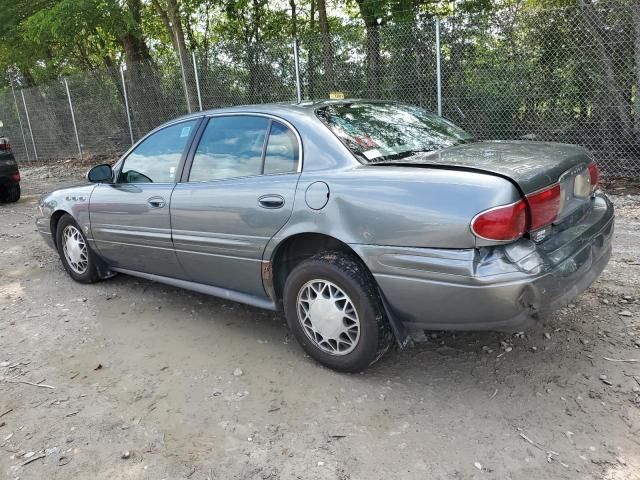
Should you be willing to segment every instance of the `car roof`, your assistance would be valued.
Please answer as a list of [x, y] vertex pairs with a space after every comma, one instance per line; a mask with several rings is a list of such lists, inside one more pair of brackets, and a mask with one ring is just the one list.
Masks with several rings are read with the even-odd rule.
[[329, 100], [305, 100], [301, 102], [287, 101], [283, 102], [259, 104], [250, 104], [216, 108], [191, 113], [177, 118], [166, 123], [173, 123], [177, 121], [192, 118], [196, 118], [204, 115], [228, 113], [268, 113], [276, 115], [280, 114], [286, 117], [288, 113], [301, 113], [310, 115], [314, 115], [316, 108], [326, 105], [331, 105], [351, 103], [397, 103], [390, 101], [370, 100], [358, 98], [350, 98], [352, 99]]

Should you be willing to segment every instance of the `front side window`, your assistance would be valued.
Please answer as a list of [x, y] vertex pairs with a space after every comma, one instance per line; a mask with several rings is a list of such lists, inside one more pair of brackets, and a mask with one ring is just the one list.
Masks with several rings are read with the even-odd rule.
[[392, 159], [407, 157], [418, 153], [438, 150], [472, 140], [472, 136], [452, 123], [432, 113], [418, 107], [393, 103], [344, 102], [322, 106], [316, 110], [317, 117], [357, 156], [366, 162], [372, 163]]
[[129, 154], [124, 161], [118, 183], [170, 183], [175, 182], [177, 170], [183, 153], [197, 120], [180, 123], [164, 128], [148, 137]]
[[212, 117], [206, 127], [195, 153], [188, 181], [209, 181], [228, 178], [258, 175], [262, 173], [262, 164], [265, 139], [269, 122], [269, 118], [245, 115]]

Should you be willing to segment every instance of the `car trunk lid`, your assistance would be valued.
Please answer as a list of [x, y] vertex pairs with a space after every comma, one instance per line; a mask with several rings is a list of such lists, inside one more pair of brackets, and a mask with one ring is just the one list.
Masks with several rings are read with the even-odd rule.
[[386, 159], [380, 162], [371, 162], [372, 165], [382, 164], [460, 168], [478, 170], [509, 178], [527, 195], [558, 182], [563, 175], [575, 168], [577, 174], [585, 168], [592, 160], [584, 148], [573, 145], [556, 143], [521, 141], [485, 141], [462, 144], [432, 152], [421, 152], [411, 156], [398, 159]]
[[[371, 165], [401, 165], [426, 168], [453, 168], [477, 171], [500, 176], [508, 179], [518, 187], [529, 209], [529, 222], [527, 230], [533, 233], [531, 238], [536, 238], [535, 231], [551, 224], [558, 225], [573, 218], [575, 211], [589, 209], [589, 201], [592, 188], [588, 167], [593, 161], [586, 150], [579, 146], [556, 143], [517, 141], [486, 141], [462, 144], [432, 152], [419, 152], [403, 158], [372, 162]], [[541, 203], [542, 213], [538, 217], [542, 222], [536, 222], [532, 213], [536, 208], [535, 202]], [[556, 194], [552, 203], [542, 203], [549, 194]], [[539, 236], [541, 240], [551, 232], [546, 228]], [[546, 191], [551, 187], [556, 189], [552, 192]], [[554, 211], [550, 212], [548, 206]]]

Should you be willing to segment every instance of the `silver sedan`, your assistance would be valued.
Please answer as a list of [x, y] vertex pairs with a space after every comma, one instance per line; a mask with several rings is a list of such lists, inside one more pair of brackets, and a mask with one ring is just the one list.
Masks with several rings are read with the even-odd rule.
[[57, 250], [68, 274], [78, 282], [92, 283], [120, 272], [272, 310], [283, 310], [291, 330], [309, 355], [329, 367], [343, 371], [361, 371], [375, 361], [395, 342], [403, 347], [413, 329], [520, 329], [570, 301], [593, 282], [610, 259], [614, 208], [598, 187], [598, 168], [588, 152], [578, 146], [531, 142], [479, 142], [448, 121], [418, 107], [389, 102], [346, 101], [248, 106], [201, 112], [168, 122], [146, 135], [114, 165], [99, 165], [88, 171], [87, 184], [51, 192], [40, 199], [37, 227], [48, 243]]

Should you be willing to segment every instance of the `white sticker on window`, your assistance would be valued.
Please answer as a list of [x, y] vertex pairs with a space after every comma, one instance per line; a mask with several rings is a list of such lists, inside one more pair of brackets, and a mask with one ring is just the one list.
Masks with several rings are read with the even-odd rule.
[[191, 126], [185, 126], [187, 127], [183, 127], [180, 134], [180, 138], [186, 137], [189, 135], [191, 128]]
[[378, 149], [370, 149], [372, 150], [364, 151], [363, 153], [366, 158], [370, 160], [382, 156], [382, 155]]

